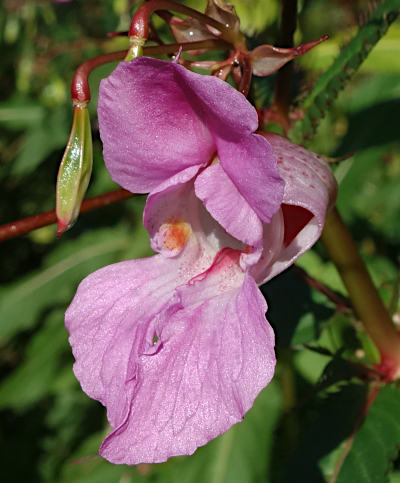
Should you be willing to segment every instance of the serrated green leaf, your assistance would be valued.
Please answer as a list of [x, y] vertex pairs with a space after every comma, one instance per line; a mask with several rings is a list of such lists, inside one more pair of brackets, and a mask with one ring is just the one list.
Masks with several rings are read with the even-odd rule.
[[337, 96], [368, 55], [371, 50], [378, 41], [386, 32], [391, 23], [397, 18], [400, 7], [400, 0], [383, 0], [371, 14], [367, 22], [362, 26], [354, 37], [341, 52], [330, 67], [320, 76], [311, 92], [298, 106], [298, 110], [304, 113], [303, 119], [297, 121], [288, 136], [295, 142], [300, 143], [305, 139], [312, 136], [320, 119], [324, 117], [331, 103]]
[[364, 483], [382, 483], [387, 481], [387, 474], [392, 466], [392, 462], [398, 456], [400, 444], [400, 423], [399, 419], [400, 409], [400, 389], [394, 385], [388, 385], [381, 388], [366, 417], [360, 429], [356, 434], [350, 450], [345, 459], [337, 478], [331, 483], [353, 483], [358, 480]]

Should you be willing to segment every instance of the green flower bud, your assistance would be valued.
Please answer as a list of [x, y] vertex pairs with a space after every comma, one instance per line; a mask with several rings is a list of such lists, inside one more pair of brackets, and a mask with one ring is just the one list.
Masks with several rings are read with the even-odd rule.
[[89, 181], [92, 169], [93, 159], [92, 139], [90, 121], [88, 110], [85, 103], [76, 103], [74, 106], [73, 120], [70, 137], [61, 162], [58, 174], [56, 192], [56, 212], [58, 221], [57, 236], [59, 236], [73, 225], [79, 214], [80, 206], [85, 194]]

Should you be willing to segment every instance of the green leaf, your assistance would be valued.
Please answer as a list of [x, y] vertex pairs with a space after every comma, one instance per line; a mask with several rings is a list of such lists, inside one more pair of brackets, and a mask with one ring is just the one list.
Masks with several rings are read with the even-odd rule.
[[0, 294], [0, 338], [3, 343], [19, 331], [30, 327], [36, 323], [41, 312], [46, 308], [60, 305], [66, 305], [71, 298], [76, 287], [82, 278], [98, 268], [118, 260], [118, 254], [121, 250], [126, 249], [129, 243], [129, 235], [123, 230], [105, 229], [91, 232], [57, 247], [48, 259], [45, 267], [34, 275], [30, 275], [13, 284], [1, 289]]
[[[341, 387], [340, 389], [318, 398], [313, 404], [308, 406], [308, 411], [301, 418], [303, 425], [300, 440], [296, 450], [285, 463], [284, 468], [285, 475], [281, 483], [291, 483], [298, 480], [298, 475], [301, 475], [301, 481], [320, 483], [327, 481], [323, 476], [323, 463], [336, 448], [351, 435], [356, 421], [364, 405], [366, 396], [366, 387], [360, 384], [348, 384]], [[354, 477], [352, 483], [365, 482], [358, 477]]]
[[400, 7], [400, 0], [383, 0], [371, 14], [368, 20], [359, 30], [355, 36], [341, 52], [330, 67], [320, 76], [311, 92], [298, 106], [298, 112], [304, 112], [303, 118], [296, 123], [288, 135], [294, 142], [300, 143], [314, 134], [319, 122], [325, 115], [332, 102], [357, 70], [377, 42], [386, 32], [391, 23], [397, 18]]
[[45, 115], [45, 111], [44, 107], [31, 101], [19, 99], [8, 101], [0, 104], [0, 124], [9, 129], [13, 129], [17, 130], [29, 127], [41, 122]]
[[57, 310], [46, 319], [44, 327], [33, 337], [28, 346], [24, 361], [8, 378], [4, 380], [0, 386], [0, 409], [9, 406], [19, 410], [23, 409], [32, 404], [48, 393], [51, 385], [56, 376], [59, 364], [59, 360], [61, 355], [67, 347], [67, 334], [63, 325], [63, 311]]
[[399, 419], [400, 409], [400, 389], [394, 385], [388, 385], [381, 388], [366, 417], [360, 429], [355, 436], [352, 446], [346, 457], [337, 477], [332, 483], [353, 483], [358, 480], [367, 483], [378, 483], [388, 481], [387, 474], [391, 468], [393, 460], [398, 456], [400, 444], [400, 423]]
[[12, 174], [15, 176], [21, 176], [31, 172], [49, 156], [54, 150], [62, 148], [66, 141], [67, 123], [64, 109], [59, 108], [42, 119], [42, 121], [32, 125], [27, 131], [20, 149], [16, 157], [12, 162]]
[[[276, 337], [277, 346], [284, 347], [308, 343], [318, 338], [323, 323], [329, 319], [334, 312], [330, 303], [326, 303], [326, 298], [322, 296], [322, 302], [320, 295], [316, 290], [312, 290], [306, 282], [302, 279], [300, 275], [293, 270], [287, 270], [267, 283], [262, 287], [262, 291], [266, 298], [269, 308], [267, 313], [267, 317], [274, 329]], [[290, 293], [290, 304], [287, 303], [287, 297]]]

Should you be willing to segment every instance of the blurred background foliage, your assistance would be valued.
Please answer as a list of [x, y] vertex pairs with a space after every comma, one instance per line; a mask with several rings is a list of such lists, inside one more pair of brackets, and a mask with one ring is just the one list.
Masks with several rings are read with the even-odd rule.
[[[141, 465], [136, 468], [112, 465], [96, 456], [100, 442], [108, 430], [103, 407], [83, 394], [71, 371], [73, 360], [63, 325], [63, 313], [82, 278], [98, 268], [116, 261], [150, 255], [148, 237], [140, 222], [145, 198], [138, 197], [81, 216], [72, 230], [57, 241], [53, 225], [2, 244], [0, 280], [0, 429], [1, 481], [90, 483], [115, 482], [279, 482], [368, 481], [400, 481], [397, 449], [400, 444], [400, 398], [398, 389], [389, 385], [380, 392], [355, 440], [339, 475], [334, 474], [340, 454], [354, 430], [367, 394], [358, 362], [376, 362], [376, 350], [350, 311], [339, 309], [320, 292], [310, 287], [296, 269], [290, 269], [262, 288], [270, 306], [268, 317], [276, 331], [278, 359], [277, 377], [260, 396], [244, 421], [190, 457], [174, 458], [163, 465]], [[54, 3], [49, 0], [4, 0], [0, 7], [1, 74], [0, 79], [0, 222], [5, 223], [53, 208], [56, 173], [69, 133], [71, 118], [69, 84], [79, 63], [96, 54], [126, 48], [125, 38], [107, 39], [106, 32], [128, 29], [131, 5], [127, 0], [87, 0]], [[340, 184], [338, 207], [357, 241], [385, 302], [399, 322], [400, 155], [399, 120], [400, 104], [400, 22], [396, 21], [331, 107], [307, 147], [332, 158], [354, 153], [348, 160], [332, 165]], [[331, 38], [295, 63], [292, 96], [301, 100], [357, 30], [371, 6], [368, 1], [302, 0], [299, 4], [296, 44], [328, 33]], [[279, 0], [234, 0], [250, 47], [264, 42], [279, 45], [280, 5]], [[346, 291], [322, 246], [318, 245], [297, 262], [308, 274], [344, 296]], [[94, 148], [94, 172], [88, 193], [89, 197], [116, 188], [104, 167], [97, 125], [93, 122]], [[271, 102], [276, 76], [255, 79], [249, 96], [261, 109]], [[90, 107], [94, 121], [98, 82], [116, 66], [112, 64], [97, 70], [90, 76], [93, 100]], [[186, 4], [203, 10], [205, 1], [193, 0]], [[168, 34], [157, 20], [163, 35]]]

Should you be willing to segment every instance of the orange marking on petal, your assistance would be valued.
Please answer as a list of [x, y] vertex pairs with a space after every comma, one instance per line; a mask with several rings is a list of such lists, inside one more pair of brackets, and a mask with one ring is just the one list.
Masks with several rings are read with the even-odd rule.
[[170, 250], [179, 250], [183, 248], [191, 234], [191, 227], [187, 222], [177, 219], [171, 220], [164, 224], [163, 224], [161, 228], [164, 234], [163, 245], [164, 248]]

